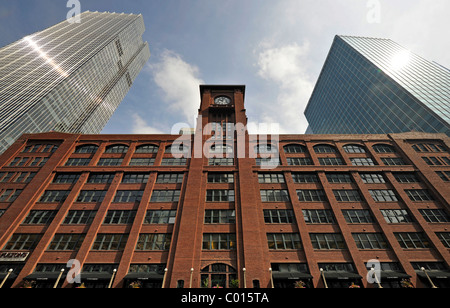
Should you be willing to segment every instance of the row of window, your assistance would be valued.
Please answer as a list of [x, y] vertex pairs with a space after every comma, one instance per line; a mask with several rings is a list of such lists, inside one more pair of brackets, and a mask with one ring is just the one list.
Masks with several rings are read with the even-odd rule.
[[[334, 215], [332, 211], [327, 209], [302, 209], [304, 219], [307, 224], [333, 224], [337, 223]], [[204, 221], [205, 224], [234, 224], [236, 221], [236, 214], [235, 210], [212, 209], [205, 210]], [[265, 224], [287, 224], [294, 223], [294, 210], [282, 209], [263, 210]], [[174, 224], [177, 210], [148, 210], [144, 220], [143, 224]], [[135, 220], [136, 210], [109, 210], [105, 217], [103, 223], [111, 225], [118, 224], [132, 224]], [[28, 225], [46, 225], [50, 224], [56, 215], [58, 211], [46, 210], [32, 210], [22, 223]], [[62, 224], [91, 224], [98, 212], [94, 210], [70, 210], [64, 220]], [[341, 210], [347, 223], [356, 224], [374, 223], [375, 219], [369, 210], [359, 209]], [[387, 223], [410, 223], [414, 222], [413, 216], [406, 209], [381, 209], [380, 211]], [[450, 216], [444, 209], [420, 209], [419, 211], [425, 220], [430, 223], [450, 223]]]
[[[290, 198], [287, 190], [281, 189], [270, 189], [266, 190], [260, 190], [261, 200], [264, 202], [289, 202]], [[297, 197], [300, 202], [324, 202], [328, 200], [324, 190], [316, 190], [296, 190]], [[375, 189], [369, 190], [369, 192], [375, 202], [397, 202], [399, 199], [394, 191], [390, 189]], [[360, 202], [364, 200], [358, 190], [333, 190], [334, 197], [339, 202]], [[405, 191], [411, 201], [433, 201], [434, 199], [430, 192], [424, 189], [413, 189]]]
[[[232, 233], [203, 233], [202, 250], [236, 250], [236, 234]], [[140, 234], [134, 250], [139, 251], [170, 250], [172, 234]], [[325, 250], [346, 249], [347, 245], [341, 233], [309, 233], [312, 247], [317, 250]], [[299, 233], [267, 233], [268, 248], [271, 250], [280, 250], [303, 249]], [[128, 234], [98, 234], [90, 250], [97, 251], [124, 250], [128, 240]], [[85, 234], [56, 234], [46, 250], [54, 251], [65, 250], [79, 250], [85, 238]], [[422, 249], [431, 248], [431, 245], [425, 234], [420, 232], [397, 232], [393, 234], [403, 249]], [[358, 249], [388, 249], [389, 245], [385, 237], [382, 233], [351, 233]], [[3, 249], [7, 251], [18, 250], [33, 250], [39, 242], [42, 236], [41, 234], [14, 234], [10, 239]], [[436, 234], [446, 248], [450, 248], [450, 232], [440, 232]]]
[[[33, 144], [25, 147], [22, 153], [50, 153], [54, 152], [58, 149], [58, 145], [48, 144]], [[438, 143], [421, 143], [412, 146], [415, 151], [420, 152], [445, 152], [446, 148], [442, 145]], [[106, 147], [105, 153], [128, 153], [129, 146], [121, 144], [117, 144]], [[159, 150], [159, 146], [149, 144], [136, 147], [135, 153], [143, 153], [147, 154], [152, 153], [157, 153]], [[298, 144], [292, 144], [284, 146], [284, 151], [287, 153], [303, 153], [307, 152], [306, 146]], [[366, 153], [367, 151], [365, 147], [357, 144], [349, 144], [342, 147], [346, 153]], [[255, 146], [255, 153], [276, 153], [278, 148], [270, 144], [263, 144]], [[78, 146], [75, 150], [75, 153], [94, 153], [98, 151], [99, 146], [91, 144]], [[335, 147], [327, 144], [320, 144], [313, 147], [313, 148], [316, 153], [334, 153], [337, 151]], [[385, 144], [378, 144], [373, 146], [374, 151], [377, 153], [395, 153], [396, 151], [393, 146]], [[175, 146], [175, 152], [186, 152], [188, 149], [182, 145]], [[171, 145], [166, 147], [165, 153], [172, 153], [174, 150]], [[215, 145], [216, 149], [217, 151], [217, 145]]]

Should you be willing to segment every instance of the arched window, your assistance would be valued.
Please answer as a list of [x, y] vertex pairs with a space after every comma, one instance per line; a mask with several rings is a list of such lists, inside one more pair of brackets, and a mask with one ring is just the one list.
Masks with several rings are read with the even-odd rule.
[[122, 145], [118, 144], [120, 145], [115, 145], [109, 146], [107, 147], [105, 153], [126, 153], [128, 151], [129, 147], [126, 145]]
[[317, 153], [336, 153], [336, 150], [334, 146], [323, 144], [319, 145], [314, 146], [314, 151]]
[[232, 267], [226, 264], [218, 263], [209, 265], [202, 269], [201, 274], [201, 288], [212, 288], [216, 287], [227, 288], [239, 287], [239, 282], [237, 279], [237, 274], [236, 270]]
[[307, 152], [307, 148], [305, 146], [296, 144], [290, 144], [292, 145], [288, 145], [284, 146], [284, 149], [285, 153], [305, 153]]
[[396, 151], [394, 147], [389, 145], [383, 144], [376, 144], [378, 145], [374, 145], [373, 148], [377, 153], [395, 153]]
[[228, 145], [223, 144], [213, 144], [210, 149], [210, 153], [215, 154], [229, 154], [233, 153], [233, 147]]
[[342, 148], [344, 149], [346, 153], [366, 153], [366, 149], [363, 146], [359, 145], [351, 144], [347, 144], [349, 145], [346, 145]]
[[153, 153], [157, 153], [159, 149], [159, 147], [155, 145], [149, 144], [147, 145], [142, 145], [137, 147], [135, 153], [139, 154], [140, 153], [150, 154]]
[[98, 149], [99, 147], [96, 145], [88, 144], [90, 145], [82, 145], [77, 147], [75, 151], [75, 153], [95, 153]]
[[278, 151], [277, 147], [271, 144], [260, 144], [254, 147], [255, 153], [260, 154], [274, 153], [278, 153]]

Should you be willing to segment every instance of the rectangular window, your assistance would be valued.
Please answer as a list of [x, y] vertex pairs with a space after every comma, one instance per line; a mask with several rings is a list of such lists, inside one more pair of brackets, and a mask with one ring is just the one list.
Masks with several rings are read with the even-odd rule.
[[428, 190], [405, 190], [406, 193], [410, 199], [410, 200], [415, 201], [433, 201], [434, 199], [432, 195], [430, 194]]
[[63, 190], [59, 191], [55, 191], [51, 190], [53, 191], [45, 191], [39, 202], [51, 203], [56, 202], [54, 203], [59, 202], [61, 203], [65, 201], [70, 192], [71, 191]]
[[287, 190], [260, 190], [261, 200], [263, 202], [285, 202], [290, 201], [289, 195]]
[[357, 202], [362, 201], [361, 195], [360, 194], [358, 190], [333, 190], [334, 195], [337, 201], [342, 202]]
[[53, 239], [48, 248], [48, 250], [52, 251], [61, 250], [79, 250], [84, 240], [85, 236], [85, 234], [56, 234]]
[[333, 213], [331, 210], [326, 210], [318, 209], [316, 210], [302, 210], [305, 221], [308, 224], [331, 224], [336, 223]]
[[103, 202], [104, 198], [106, 195], [107, 191], [98, 191], [84, 190], [86, 191], [81, 191], [77, 199], [77, 202], [90, 203], [99, 202]]
[[129, 166], [153, 166], [155, 161], [155, 158], [132, 158], [129, 164]]
[[341, 234], [339, 233], [321, 233], [319, 234], [311, 233], [310, 236], [312, 244], [314, 249], [324, 250], [337, 249], [344, 249], [346, 248], [344, 240]]
[[16, 250], [33, 250], [37, 245], [42, 237], [42, 235], [40, 234], [14, 234], [9, 240], [8, 242], [3, 249], [4, 250], [9, 250], [7, 251]]
[[120, 190], [122, 191], [117, 191], [113, 202], [118, 203], [129, 203], [140, 202], [143, 195], [144, 190]]
[[407, 165], [402, 158], [381, 158], [382, 162], [386, 165], [392, 166], [399, 165]]
[[344, 216], [347, 223], [372, 223], [375, 221], [374, 220], [369, 210], [342, 210], [342, 212]]
[[370, 158], [350, 158], [351, 162], [353, 166], [373, 166], [375, 165], [374, 161]]
[[267, 236], [268, 243], [269, 249], [274, 250], [281, 250], [298, 249], [302, 249], [302, 245], [300, 237], [298, 233], [268, 233]]
[[16, 200], [23, 190], [19, 189], [6, 189], [2, 191], [0, 189], [0, 202], [13, 202]]
[[203, 242], [202, 249], [205, 250], [235, 250], [236, 248], [236, 235], [232, 233], [228, 234], [225, 234], [215, 233], [213, 234], [203, 234]]
[[146, 216], [144, 220], [144, 224], [173, 224], [175, 223], [176, 215], [177, 211], [175, 210], [148, 210]]
[[407, 249], [418, 249], [429, 248], [430, 246], [429, 242], [424, 233], [394, 233], [395, 236], [399, 243], [402, 248]]
[[185, 158], [163, 158], [161, 164], [161, 166], [183, 166], [187, 164], [187, 159]]
[[163, 250], [169, 250], [170, 248], [172, 234], [140, 234], [139, 237], [136, 248], [137, 251], [142, 251]]
[[318, 183], [319, 181], [317, 174], [313, 173], [292, 173], [292, 175], [294, 183]]
[[91, 160], [90, 158], [69, 158], [65, 165], [66, 166], [85, 166], [89, 165], [89, 164]]
[[318, 202], [327, 201], [324, 190], [298, 190], [296, 191], [299, 201], [302, 202]]
[[76, 182], [77, 182], [81, 175], [80, 173], [57, 173], [54, 178], [53, 183], [58, 184], [72, 184]]
[[87, 225], [92, 223], [97, 212], [97, 211], [74, 210], [71, 210], [67, 215], [63, 223], [64, 224], [85, 224]]
[[360, 173], [361, 178], [364, 184], [371, 184], [386, 183], [386, 181], [383, 175], [384, 174], [376, 173]]
[[382, 233], [354, 233], [352, 234], [356, 244], [359, 249], [384, 249], [388, 248], [388, 245]]
[[313, 165], [313, 162], [311, 158], [287, 158], [287, 161], [288, 165], [293, 166], [300, 166], [309, 165]]
[[235, 201], [235, 199], [234, 190], [207, 190], [206, 199], [207, 202], [231, 202]]
[[387, 223], [409, 223], [413, 222], [413, 221], [407, 210], [403, 210], [399, 209], [400, 210], [381, 210], [381, 212]]
[[150, 202], [178, 202], [180, 197], [180, 190], [166, 190], [162, 191], [153, 191]]
[[426, 221], [430, 223], [445, 223], [450, 222], [450, 216], [445, 210], [441, 209], [420, 209], [419, 211]]
[[446, 248], [450, 248], [450, 233], [448, 232], [436, 232], [436, 236], [439, 238], [442, 243]]
[[294, 218], [294, 212], [291, 210], [264, 210], [263, 213], [264, 213], [264, 217], [265, 223], [272, 224], [284, 224], [293, 223], [295, 219]]
[[209, 158], [208, 162], [209, 166], [233, 166], [234, 164], [234, 159], [232, 158]]
[[32, 225], [47, 225], [51, 223], [55, 216], [57, 212], [58, 211], [40, 210], [33, 210], [32, 212], [31, 210], [27, 217], [24, 221], [23, 224]]
[[320, 165], [324, 166], [335, 165], [345, 165], [345, 162], [340, 158], [331, 157], [331, 158], [318, 158]]
[[147, 183], [148, 180], [150, 175], [147, 173], [127, 173], [123, 175], [122, 183], [132, 184], [136, 184]]
[[234, 224], [236, 221], [236, 215], [235, 210], [205, 210], [205, 214], [204, 221], [205, 224]]
[[91, 173], [89, 177], [87, 182], [89, 183], [100, 184], [108, 184], [112, 183], [113, 179], [114, 179], [115, 175], [114, 173]]
[[18, 177], [13, 181], [16, 183], [29, 183], [33, 179], [36, 174], [35, 172], [20, 172]]
[[182, 173], [160, 173], [157, 178], [156, 183], [161, 184], [178, 184], [183, 182], [184, 174]]
[[394, 176], [396, 180], [400, 183], [419, 183], [420, 181], [416, 174], [414, 173], [401, 172], [399, 173], [393, 173]]
[[97, 166], [120, 166], [122, 163], [123, 159], [121, 158], [101, 158], [98, 163]]
[[134, 220], [136, 213], [136, 211], [124, 210], [111, 210], [109, 211], [108, 211], [103, 223], [104, 224], [132, 224]]
[[285, 179], [283, 174], [279, 173], [259, 173], [258, 175], [258, 179], [259, 183], [285, 183]]
[[92, 247], [92, 250], [97, 251], [104, 251], [117, 250], [119, 251], [124, 250], [126, 243], [128, 239], [128, 234], [98, 234], [96, 238]]
[[369, 192], [373, 198], [375, 202], [393, 202], [398, 201], [398, 199], [393, 190], [369, 190]]
[[450, 182], [450, 171], [437, 171], [436, 174], [445, 182]]
[[352, 183], [353, 181], [351, 175], [346, 173], [327, 173], [326, 176], [329, 183]]

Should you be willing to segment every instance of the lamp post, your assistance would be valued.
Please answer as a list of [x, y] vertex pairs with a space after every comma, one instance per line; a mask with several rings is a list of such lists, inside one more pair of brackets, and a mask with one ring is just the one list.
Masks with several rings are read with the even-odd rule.
[[162, 286], [162, 288], [165, 288], [165, 284], [168, 270], [166, 267], [164, 270], [164, 276]]
[[64, 268], [62, 269], [61, 269], [60, 273], [53, 287], [53, 288], [57, 288], [57, 287], [62, 276], [65, 270]]
[[421, 270], [424, 272], [432, 287], [433, 288], [437, 288], [439, 287], [435, 286], [433, 282], [429, 276], [425, 268], [423, 267], [421, 267]]
[[246, 268], [243, 268], [244, 283], [244, 288], [247, 288], [246, 283]]
[[9, 277], [13, 271], [13, 269], [9, 269], [7, 274], [3, 280], [0, 285], [0, 289], [1, 289]]
[[109, 283], [108, 288], [108, 289], [112, 287], [113, 282], [117, 271], [117, 269], [114, 269], [113, 272], [113, 274]]
[[271, 284], [271, 288], [275, 288], [274, 287], [273, 275], [272, 268], [269, 268], [270, 276]]
[[323, 268], [320, 268], [321, 275], [324, 282], [325, 288], [329, 288], [328, 287], [325, 276]]
[[376, 283], [378, 284], [378, 288], [383, 288], [380, 283], [380, 281], [379, 281], [374, 267], [372, 267], [370, 271], [371, 275], [373, 275], [375, 278]]
[[194, 268], [191, 268], [190, 271], [190, 283], [189, 288], [192, 288], [192, 283]]

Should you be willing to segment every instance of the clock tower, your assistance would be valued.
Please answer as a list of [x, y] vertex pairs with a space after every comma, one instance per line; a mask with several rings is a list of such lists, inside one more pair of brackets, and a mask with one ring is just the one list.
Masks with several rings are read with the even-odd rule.
[[173, 263], [170, 287], [183, 287], [213, 286], [217, 283], [229, 285], [231, 281], [238, 281], [240, 287], [247, 287], [268, 285], [267, 270], [269, 262], [263, 248], [267, 246], [263, 233], [264, 223], [254, 201], [259, 199], [259, 190], [254, 185], [253, 160], [249, 154], [249, 136], [246, 128], [247, 122], [246, 111], [244, 106], [245, 86], [241, 85], [200, 85], [201, 101], [194, 140], [194, 147], [189, 170], [179, 229], [174, 231], [177, 235], [177, 246], [172, 257]]

